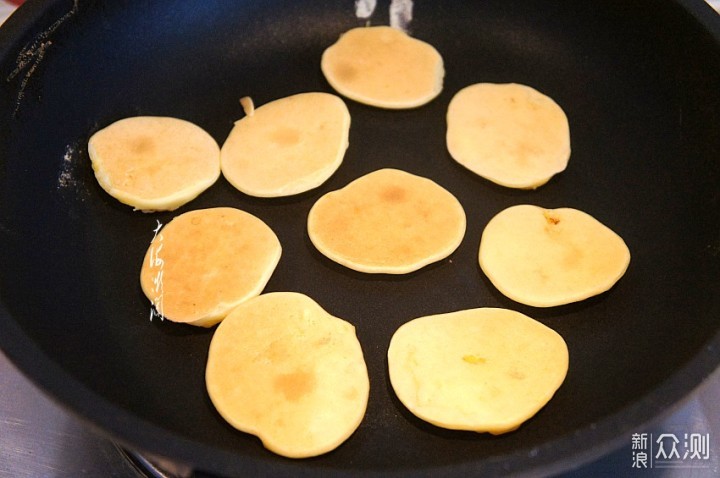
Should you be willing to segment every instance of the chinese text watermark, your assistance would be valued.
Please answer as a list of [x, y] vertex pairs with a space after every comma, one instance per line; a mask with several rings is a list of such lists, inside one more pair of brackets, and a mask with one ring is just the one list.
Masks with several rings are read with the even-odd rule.
[[154, 273], [152, 280], [152, 292], [150, 318], [151, 322], [153, 317], [157, 316], [163, 319], [163, 271], [164, 261], [161, 256], [163, 244], [163, 235], [159, 232], [163, 226], [157, 219], [157, 226], [154, 230], [154, 234], [149, 251], [149, 265], [150, 271]]
[[635, 433], [631, 435], [632, 457], [632, 468], [637, 469], [662, 468], [709, 468], [711, 455], [709, 433], [662, 433], [658, 434], [646, 433]]

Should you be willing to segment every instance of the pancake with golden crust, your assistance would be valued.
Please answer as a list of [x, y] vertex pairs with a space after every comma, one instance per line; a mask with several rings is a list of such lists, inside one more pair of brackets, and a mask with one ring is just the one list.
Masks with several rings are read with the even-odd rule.
[[539, 322], [512, 310], [492, 308], [480, 308], [418, 318], [404, 324], [393, 334], [388, 351], [388, 365], [391, 384], [400, 401], [417, 417], [442, 428], [501, 434], [514, 430], [538, 412], [551, 398], [564, 381], [568, 368], [569, 356], [567, 346], [559, 334]]
[[539, 307], [549, 307], [579, 301], [607, 291], [625, 274], [630, 261], [630, 251], [622, 238], [613, 231], [585, 212], [570, 208], [547, 209], [532, 205], [518, 205], [503, 210], [490, 220], [482, 234], [478, 256], [479, 263], [483, 271], [498, 290], [511, 299], [524, 304]]
[[298, 293], [280, 292], [267, 294], [251, 299], [234, 309], [218, 327], [211, 341], [206, 370], [206, 384], [210, 398], [220, 415], [237, 429], [258, 436], [266, 448], [278, 454], [292, 458], [312, 457], [331, 451], [341, 444], [357, 429], [365, 414], [369, 393], [369, 379], [361, 347], [351, 324], [328, 313], [309, 297]]
[[216, 182], [220, 174], [220, 150], [216, 141], [206, 132], [198, 126], [185, 120], [169, 117], [140, 116], [122, 119], [96, 132], [88, 141], [88, 151], [96, 178], [106, 192], [121, 202], [143, 211], [173, 210], [193, 199]]
[[140, 275], [142, 290], [160, 314], [168, 320], [206, 327], [212, 326], [223, 319], [233, 308], [242, 302], [261, 293], [271, 276], [280, 258], [282, 246], [273, 231], [263, 221], [248, 213], [234, 208], [221, 207], [192, 211], [179, 215], [163, 227], [153, 240], [144, 258]]
[[409, 273], [448, 256], [458, 247], [464, 236], [466, 224], [465, 214], [461, 204], [452, 194], [431, 180], [396, 169], [381, 169], [360, 177], [343, 188], [326, 194], [314, 204], [308, 216], [308, 233], [312, 242], [321, 253], [332, 260], [347, 267], [361, 272], [399, 274]]
[[471, 171], [493, 182], [506, 187], [528, 189], [536, 188], [544, 184], [554, 175], [566, 169], [570, 155], [570, 136], [568, 120], [560, 106], [547, 96], [528, 86], [517, 84], [503, 84], [479, 83], [460, 90], [450, 102], [447, 113], [447, 147], [450, 154], [456, 161]]
[[343, 33], [336, 43], [326, 49], [321, 60], [321, 70], [332, 87], [342, 95], [358, 102], [378, 107], [392, 109], [401, 109], [417, 107], [427, 103], [436, 97], [442, 91], [444, 72], [443, 59], [436, 49], [427, 43], [409, 36], [400, 30], [385, 26], [355, 28]]
[[248, 108], [249, 114], [237, 122], [221, 149], [221, 166], [224, 177], [237, 189], [249, 195], [259, 197], [274, 197], [294, 195], [315, 188], [327, 180], [340, 166], [349, 143], [350, 114], [343, 101], [337, 96], [325, 93], [310, 92], [298, 94], [273, 101], [253, 110]]

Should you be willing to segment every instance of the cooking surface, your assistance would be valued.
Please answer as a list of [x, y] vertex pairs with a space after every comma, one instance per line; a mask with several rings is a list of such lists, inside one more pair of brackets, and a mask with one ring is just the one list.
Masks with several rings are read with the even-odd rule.
[[[119, 450], [115, 444], [91, 430], [79, 420], [45, 397], [0, 354], [0, 435], [0, 477], [33, 478], [41, 476], [58, 478], [93, 477], [136, 478], [143, 475]], [[638, 429], [636, 433], [652, 433], [655, 437], [662, 433], [670, 433], [680, 436], [696, 433], [709, 435], [711, 442], [710, 456], [708, 460], [681, 463], [679, 468], [655, 468], [653, 476], [672, 478], [716, 478], [720, 471], [720, 375], [719, 369], [674, 412], [653, 426]], [[618, 450], [597, 461], [563, 475], [567, 478], [612, 474], [617, 476], [632, 473], [633, 453], [631, 442], [629, 438]], [[647, 470], [637, 470], [637, 476], [647, 476]]]
[[[575, 330], [585, 330], [588, 340], [593, 340], [597, 351], [602, 353], [596, 357], [590, 356], [587, 352], [593, 349], [588, 349], [580, 346], [580, 341], [575, 349], [577, 353], [577, 357], [580, 361], [584, 360], [586, 364], [602, 359], [602, 365], [615, 362], [619, 363], [621, 359], [612, 353], [619, 347], [625, 347], [630, 351], [632, 345], [645, 341], [663, 343], [664, 337], [679, 337], [681, 340], [685, 338], [696, 341], [697, 345], [701, 339], [691, 334], [686, 335], [692, 331], [685, 328], [678, 330], [670, 330], [667, 324], [662, 324], [662, 327], [658, 329], [648, 328], [642, 328], [642, 324], [638, 324], [634, 330], [630, 330], [631, 335], [621, 337], [621, 343], [613, 342], [610, 335], [606, 338], [606, 342], [602, 342], [602, 338], [595, 337], [591, 338], [589, 334], [593, 333], [593, 328], [592, 324], [588, 322], [579, 321], [575, 325], [585, 328]], [[86, 183], [78, 185], [72, 182], [77, 179], [73, 174], [79, 172], [72, 169], [73, 165], [69, 163], [68, 170], [62, 170], [58, 178], [59, 182], [58, 187], [57, 196], [52, 198], [54, 201], [58, 201], [63, 206], [67, 206], [66, 212], [70, 223], [78, 227], [82, 227], [87, 228], [87, 231], [94, 231], [94, 228], [98, 229], [108, 222], [103, 222], [109, 217], [100, 217], [100, 215], [94, 215], [101, 209], [96, 210], [94, 203], [90, 206], [90, 198], [95, 197], [97, 188], [93, 189], [93, 185]], [[117, 251], [122, 249], [111, 246], [123, 243], [114, 236], [89, 237], [89, 239], [85, 236], [77, 231], [63, 231], [59, 237], [49, 238], [44, 238], [38, 241], [34, 246], [41, 247], [55, 247], [55, 241], [64, 241], [67, 243], [72, 243], [72, 241], [80, 241], [84, 248], [85, 247], [89, 254], [95, 254], [94, 258], [98, 262], [91, 267], [87, 263], [83, 262], [80, 266], [85, 266], [89, 270], [95, 267], [102, 268], [107, 268], [119, 262], [125, 261], [125, 255]], [[135, 334], [135, 338], [141, 342], [147, 340], [150, 336], [155, 337], [159, 337], [160, 342], [155, 343], [159, 352], [165, 348], [177, 350], [177, 343], [181, 341], [189, 345], [189, 349], [194, 350], [200, 350], [200, 346], [195, 346], [198, 344], [202, 345], [204, 341], [202, 334], [171, 326], [170, 324], [161, 324], [157, 322], [148, 326], [146, 322], [142, 323], [138, 322], [132, 324], [131, 334]], [[48, 433], [49, 436], [54, 436], [60, 440], [51, 445], [46, 445], [41, 442], [36, 442], [36, 446], [40, 447], [43, 453], [47, 450], [50, 455], [57, 457], [63, 457], [61, 462], [50, 465], [47, 465], [51, 468], [60, 468], [68, 466], [73, 466], [82, 462], [76, 454], [74, 459], [63, 452], [56, 451], [62, 447], [64, 443], [71, 443], [74, 441], [69, 439], [67, 434], [63, 434], [64, 427], [69, 426], [71, 430], [79, 430], [77, 423], [67, 418], [66, 415], [61, 414], [59, 418], [46, 418], [41, 412], [35, 413], [35, 408], [31, 408], [31, 410], [28, 414], [28, 409], [20, 413], [28, 415], [33, 419], [37, 418], [43, 426], [50, 430], [49, 423], [58, 423], [60, 427]], [[161, 377], [167, 373], [161, 368], [162, 363], [158, 361], [150, 360], [146, 354], [143, 360], [126, 362], [123, 362], [124, 366], [131, 366], [135, 369], [126, 369], [118, 366], [116, 369], [110, 368], [112, 372], [117, 374], [117, 380], [114, 375], [112, 379], [106, 379], [100, 386], [105, 388], [100, 391], [100, 395], [109, 396], [115, 395], [113, 387], [117, 387], [117, 383], [122, 383], [124, 387], [130, 388], [139, 384], [132, 381], [132, 372], [136, 372], [140, 375], [149, 375]], [[697, 430], [697, 426], [705, 430], [703, 427], [711, 427], [711, 420], [708, 420], [708, 415], [718, 417], [718, 412], [717, 408], [704, 409], [705, 405], [698, 405], [708, 400], [694, 397], [678, 415], [673, 415], [674, 419], [680, 422], [679, 428], [675, 425], [662, 423], [662, 426], [670, 427], [669, 431], [659, 427], [657, 432], [689, 433], [693, 433]], [[173, 407], [178, 408], [179, 404], [168, 405], [162, 402], [162, 398], [172, 390], [158, 388], [147, 390], [141, 390], [134, 394], [129, 393], [121, 399], [124, 400], [123, 404], [128, 406], [149, 405], [149, 407], [142, 409], [143, 413], [147, 413], [144, 418], [152, 420], [158, 420], [166, 413], [176, 413], [182, 410], [171, 408]], [[578, 179], [588, 181], [590, 177], [584, 176], [581, 167], [571, 171], [563, 178], [549, 187], [544, 189], [539, 196], [545, 197], [555, 201], [562, 197], [563, 192], [574, 194], [574, 190], [570, 188], [571, 181]], [[648, 390], [649, 384], [657, 382], [672, 371], [672, 360], [658, 356], [658, 362], [653, 370], [654, 375], [651, 377], [644, 377], [635, 383], [624, 385], [628, 387], [632, 390]], [[23, 405], [32, 403], [34, 399], [26, 399], [18, 397], [28, 397], [32, 396], [37, 398], [32, 389], [26, 385], [17, 385], [21, 380], [14, 385], [9, 385], [0, 389], [3, 390], [3, 403], [6, 398], [14, 405], [18, 404]], [[68, 342], [55, 343], [46, 339], [42, 345], [54, 354], [57, 353], [62, 354], [64, 350], [68, 350], [82, 345], [83, 337], [81, 334], [73, 334], [71, 329], [70, 331], [57, 331], [67, 335]], [[91, 367], [85, 367], [82, 362], [82, 358], [72, 358], [61, 365], [69, 369], [76, 370], [81, 379], [90, 383], [94, 378], [93, 376], [94, 372]], [[202, 362], [201, 357], [178, 357], [178, 363], [174, 365], [184, 373], [195, 374], [201, 368]], [[627, 300], [629, 296], [624, 296], [622, 291], [624, 286], [629, 285], [639, 285], [632, 282], [628, 279], [619, 290], [615, 291], [606, 297], [607, 301], [602, 300], [591, 302], [590, 305], [595, 305], [597, 310], [604, 310], [607, 304], [605, 303], [611, 303], [611, 299], [625, 298]], [[153, 218], [147, 217], [143, 217], [141, 225], [138, 225], [128, 232], [139, 237], [147, 235], [149, 240], [154, 222]], [[580, 397], [584, 407], [602, 407], [608, 400], [612, 401], [612, 397], [586, 395]], [[96, 446], [91, 438], [86, 440], [84, 433], [78, 434], [74, 431], [75, 437], [79, 439], [81, 445], [74, 447], [75, 450], [82, 449], [90, 449], [97, 446], [100, 451], [100, 455], [105, 454], [107, 449], [101, 444]], [[613, 215], [609, 215], [613, 220], [617, 220], [620, 225], [625, 224], [626, 227], [633, 222], [629, 210], [617, 210], [617, 216]], [[593, 377], [580, 375], [576, 375], [575, 379], [586, 386], [592, 386], [592, 380], [590, 379], [616, 383], [611, 377], [606, 376], [600, 377]], [[108, 290], [112, 290], [117, 287], [117, 283], [113, 280], [118, 278], [116, 273], [110, 273], [110, 277], [104, 277], [102, 284], [97, 285], [97, 289]], [[673, 306], [673, 300], [687, 301], [694, 304], [693, 299], [701, 297], [694, 295], [688, 298], [680, 293], [687, 294], [679, 289], [673, 293], [679, 295], [665, 298], [667, 305]], [[661, 122], [652, 126], [662, 135], [667, 134], [674, 138], [675, 130], [670, 122], [665, 123]], [[223, 185], [220, 185], [204, 199], [204, 203], [212, 203], [218, 196], [223, 194], [227, 197], [229, 189]], [[665, 115], [663, 108], [656, 105], [645, 105], [646, 108], [645, 113], [652, 115], [657, 115], [665, 121], [673, 118]], [[14, 444], [20, 443], [20, 435], [14, 435], [10, 439], [12, 444], [8, 446], [3, 446], [2, 453], [6, 450], [13, 450], [17, 452], [13, 456], [21, 456], [26, 453]], [[553, 320], [552, 314], [541, 314], [541, 316], [560, 327], [572, 327], [568, 324], [573, 318], [571, 317], [561, 317], [560, 320]], [[405, 289], [401, 281], [389, 281], [383, 285], [398, 295], [402, 295]], [[643, 194], [633, 194], [630, 185], [626, 184], [619, 188], [634, 201], [647, 200], [647, 196]], [[77, 150], [80, 146], [79, 142], [68, 145], [65, 151], [65, 157], [71, 159], [81, 157], [77, 155]], [[377, 414], [378, 408], [374, 408], [376, 414], [369, 426], [374, 427], [380, 427], [385, 420], [397, 418]], [[448, 272], [448, 268], [437, 267], [431, 268], [425, 273], [427, 277], [437, 277], [442, 278], [444, 273]], [[661, 181], [667, 181], [667, 184], [674, 186], [679, 185], [688, 185], [681, 181], [677, 182], [675, 177], [673, 177], [669, 174], [663, 176], [663, 171], [658, 171]], [[122, 355], [128, 353], [132, 353], [132, 350], [119, 346], [111, 341], [104, 343], [105, 347], [114, 347], [115, 355]], [[348, 288], [358, 286], [353, 281], [348, 279], [348, 277], [340, 276], [338, 283], [334, 285], [341, 288]], [[365, 109], [354, 106], [352, 107], [358, 111], [360, 130], [364, 121], [370, 118], [370, 113]], [[56, 260], [58, 261], [60, 267], [69, 269], [73, 263], [73, 257], [68, 257], [58, 256]], [[124, 215], [126, 211], [122, 210], [114, 205], [110, 205], [111, 211], [109, 215], [111, 221]], [[44, 90], [43, 103], [52, 103], [58, 100], [49, 87]], [[613, 203], [613, 198], [603, 196], [599, 200], [598, 197], [593, 198], [594, 204], [607, 207]], [[667, 85], [655, 88], [654, 89], [651, 84], [650, 93], [660, 94], [661, 97], [670, 96], [670, 89], [666, 90]], [[24, 418], [18, 418], [18, 415], [9, 415], [7, 421], [0, 422], [0, 426], [10, 428], [7, 423], [16, 424], [26, 419]], [[73, 303], [68, 299], [64, 297], [60, 297], [59, 308], [68, 311], [73, 310]], [[707, 432], [713, 440], [712, 456], [715, 457], [718, 448], [716, 445], [718, 432], [716, 426], [711, 432]], [[652, 200], [664, 201], [668, 204], [671, 204], [663, 193], [666, 191], [657, 190], [652, 192]], [[122, 327], [118, 324], [114, 324], [110, 326], [112, 334], [117, 333], [118, 337], [127, 333], [127, 327]], [[256, 450], [257, 446], [252, 439], [247, 439], [236, 434], [231, 434], [233, 440], [237, 439], [239, 441], [250, 443], [250, 450]], [[78, 220], [79, 213], [87, 212], [87, 210], [91, 210], [93, 214], [90, 218], [90, 223], [85, 223], [81, 224]], [[0, 371], [2, 378], [10, 377], [12, 381], [17, 380], [17, 375], [12, 372], [8, 372], [8, 367], [3, 367]], [[671, 265], [681, 266], [685, 257], [690, 256], [689, 250], [687, 255], [670, 258]], [[40, 286], [37, 290], [42, 290], [42, 286], [47, 286], [48, 277], [41, 275], [34, 278]], [[365, 329], [364, 333], [370, 338], [369, 343], [383, 342], [376, 340], [375, 330]], [[642, 141], [647, 141], [651, 136], [638, 139], [642, 140], [637, 144], [630, 144], [634, 147], [633, 152], [639, 154], [645, 152], [637, 145], [643, 145]], [[332, 296], [327, 296], [326, 300], [331, 303], [330, 309], [341, 306], [340, 299], [337, 299]], [[635, 362], [630, 362], [630, 367], [641, 367], [643, 360], [648, 358], [641, 356], [635, 356]], [[584, 140], [585, 146], [594, 146], [601, 141], [600, 138], [590, 139], [587, 135]], [[643, 67], [654, 67], [662, 63], [656, 58], [654, 58], [643, 64]], [[98, 308], [98, 309], [90, 311], [82, 311], [83, 314], [98, 316], [107, 311]], [[677, 210], [668, 210], [670, 220], [677, 220], [682, 213]], [[369, 314], [379, 311], [383, 304], [374, 304], [365, 311]], [[339, 184], [348, 179], [350, 175], [344, 173], [334, 180], [334, 185]], [[32, 115], [33, 102], [22, 105], [30, 110], [23, 110], [23, 115]], [[559, 312], [562, 314], [572, 315], [577, 312], [577, 308], [570, 307]], [[653, 285], [648, 283], [646, 287], [641, 287], [639, 290], [647, 294], [652, 294]], [[374, 149], [372, 144], [359, 145], [363, 147], [365, 152], [379, 153]], [[107, 341], [107, 336], [99, 333], [99, 329], [94, 328], [89, 331], [90, 335], [95, 335], [101, 338], [104, 337]], [[559, 395], [565, 395], [556, 401], [556, 405], [570, 399], [566, 390]], [[500, 204], [507, 202], [513, 202], [513, 193], [507, 193], [507, 197], [497, 202]], [[643, 303], [644, 306], [651, 306], [653, 311], [662, 311], [662, 306], [650, 303]], [[21, 391], [21, 395], [13, 395], [5, 392], [5, 390], [12, 390], [17, 386]], [[456, 435], [456, 444], [459, 446], [466, 446], [470, 440], [459, 439]], [[157, 403], [147, 403], [141, 404], [140, 402], [149, 396], [154, 397]], [[522, 433], [528, 432], [531, 439], [538, 428], [525, 428]], [[672, 155], [673, 151], [664, 154], [660, 150], [659, 155], [672, 161], [674, 159]], [[638, 268], [631, 264], [631, 275], [639, 274], [643, 268]], [[53, 217], [46, 218], [50, 226], [55, 227], [58, 219]], [[608, 177], [602, 176], [596, 179], [600, 181], [607, 181], [606, 185], [612, 185], [612, 180]], [[649, 256], [654, 257], [662, 254], [662, 249], [653, 249]], [[265, 211], [272, 216], [274, 213], [269, 211], [269, 207], [266, 211], [263, 207], [253, 203], [253, 207], [259, 210]], [[639, 98], [645, 98], [645, 95], [640, 89], [633, 90], [633, 95], [638, 95]], [[70, 285], [75, 281], [81, 281], [83, 276], [70, 276]], [[96, 302], [99, 307], [105, 307], [104, 297], [102, 294], [98, 296], [102, 299]], [[161, 78], [151, 75], [150, 80], [156, 84], [161, 83]], [[36, 451], [30, 454], [32, 459], [40, 460], [40, 453]], [[154, 380], [149, 380], [142, 385], [161, 384], [161, 382]], [[27, 226], [27, 221], [23, 218], [16, 221], [23, 227]], [[392, 153], [397, 155], [399, 151], [402, 158], [402, 152], [399, 144], [398, 147], [392, 150]], [[437, 104], [429, 108], [438, 113], [442, 108]], [[60, 284], [60, 291], [67, 287], [67, 292], [72, 292], [70, 287], [65, 284]], [[281, 280], [273, 285], [277, 288], [282, 288], [285, 284]], [[500, 440], [490, 442], [488, 439], [488, 446], [493, 446], [503, 442]], [[630, 454], [630, 446], [628, 441], [627, 446], [623, 445], [626, 455]], [[633, 239], [637, 240], [639, 236], [643, 236], [647, 231], [639, 231]], [[489, 300], [502, 302], [503, 299], [492, 295]], [[401, 135], [406, 131], [402, 126], [394, 132]], [[597, 190], [601, 190], [598, 184], [592, 184], [588, 183], [588, 186]], [[636, 52], [645, 51], [646, 45], [639, 45]], [[366, 283], [360, 285], [365, 289], [371, 290], [372, 286]], [[258, 456], [264, 456], [262, 450], [257, 451], [251, 451]], [[632, 169], [633, 167], [638, 168], [638, 162], [626, 165]], [[550, 417], [552, 412], [543, 413], [545, 421]], [[634, 312], [641, 312], [640, 305], [636, 306], [638, 307], [630, 309]], [[78, 331], [79, 324], [70, 324], [77, 333]], [[586, 198], [577, 195], [574, 199], [581, 201]], [[102, 253], [110, 246], [110, 250], [105, 257]], [[379, 353], [376, 344], [372, 350], [373, 353]], [[659, 244], [651, 244], [653, 248], [665, 246]], [[696, 313], [700, 313], [700, 310], [691, 310], [688, 314]], [[639, 71], [637, 72], [641, 77], [648, 72]], [[679, 106], [671, 101], [670, 107], [673, 108]], [[577, 404], [578, 397], [575, 397], [572, 402], [567, 402]], [[325, 268], [331, 271], [338, 272], [330, 266]], [[588, 425], [587, 423], [581, 421], [577, 423], [583, 426]], [[466, 286], [464, 282], [459, 285], [461, 290]], [[49, 150], [45, 149], [44, 154], [53, 154]], [[479, 187], [487, 189], [484, 184], [478, 183]], [[142, 249], [142, 244], [136, 244], [138, 250]], [[376, 377], [382, 377], [382, 372], [378, 371]], [[424, 436], [425, 430], [419, 430], [420, 435]], [[400, 114], [400, 116], [409, 117], [411, 113], [406, 114]], [[711, 397], [717, 397], [717, 389], [714, 394], [710, 394]], [[608, 57], [600, 59], [603, 61], [610, 61]], [[602, 141], [608, 142], [611, 139], [606, 137]], [[273, 220], [280, 221], [280, 217], [273, 217]], [[38, 403], [38, 411], [44, 404]], [[73, 193], [79, 193], [79, 197], [72, 196]], [[642, 299], [642, 295], [635, 295], [634, 297]], [[631, 117], [627, 126], [632, 126]], [[415, 434], [418, 430], [413, 429], [409, 430]], [[453, 175], [455, 172], [445, 172], [449, 175]], [[690, 344], [687, 354], [693, 348]], [[289, 203], [289, 209], [293, 209], [293, 205]], [[196, 424], [189, 422], [190, 428]], [[629, 87], [638, 87], [637, 83]], [[553, 192], [560, 194], [559, 196], [554, 196]], [[52, 206], [57, 206], [58, 202], [54, 202]], [[43, 308], [38, 308], [38, 312], [42, 312]], [[378, 362], [378, 368], [381, 368], [382, 364]], [[515, 39], [509, 38], [510, 44]], [[537, 422], [542, 423], [542, 416]], [[184, 367], [189, 365], [191, 371]], [[588, 433], [593, 433], [587, 429], [584, 430]], [[466, 200], [470, 201], [470, 196], [467, 196]], [[639, 410], [640, 416], [644, 410]], [[608, 147], [612, 148], [613, 144], [609, 144]], [[166, 216], [162, 216], [164, 223]], [[158, 354], [155, 358], [163, 356]], [[627, 432], [636, 430], [623, 430]], [[713, 383], [718, 383], [715, 378]], [[68, 73], [64, 69], [62, 73]], [[610, 94], [610, 88], [606, 91]], [[616, 172], [621, 173], [620, 168]], [[629, 202], [625, 204], [633, 204], [635, 203]], [[123, 230], [119, 226], [118, 231]], [[302, 249], [302, 247], [296, 247], [296, 249]], [[92, 295], [96, 291], [90, 291]], [[98, 299], [94, 295], [93, 300]], [[12, 427], [16, 431], [20, 429]], [[646, 430], [638, 430], [638, 432], [642, 432]], [[494, 194], [499, 191], [493, 190]], [[38, 399], [40, 403], [44, 400]], [[391, 411], [396, 409], [390, 407]], [[73, 425], [66, 425], [71, 422]], [[614, 81], [619, 81], [616, 77]], [[299, 210], [296, 206], [294, 210]], [[103, 215], [107, 212], [103, 210]], [[305, 244], [300, 244], [300, 246], [305, 246]], [[5, 471], [0, 468], [0, 472]], [[588, 128], [587, 124], [583, 127]], [[194, 78], [188, 78], [192, 81]], [[615, 149], [619, 151], [620, 147]], [[92, 456], [98, 456], [96, 453]], [[404, 457], [398, 457], [399, 460]], [[428, 305], [426, 304], [417, 304], [420, 305]], [[652, 98], [651, 94], [648, 98]], [[301, 213], [298, 217], [302, 217]], [[365, 430], [373, 430], [371, 428]], [[442, 450], [438, 453], [442, 454]], [[264, 93], [268, 95], [271, 93]], [[502, 191], [503, 194], [507, 192]]]

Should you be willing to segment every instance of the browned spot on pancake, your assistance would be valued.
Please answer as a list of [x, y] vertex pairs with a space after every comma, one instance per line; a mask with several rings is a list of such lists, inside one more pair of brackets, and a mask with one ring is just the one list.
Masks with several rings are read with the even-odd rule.
[[560, 218], [548, 211], [546, 211], [545, 213], [544, 211], [544, 216], [549, 225], [555, 225], [559, 224], [560, 220]]
[[354, 80], [358, 75], [358, 71], [355, 67], [348, 63], [343, 62], [337, 64], [335, 68], [335, 74], [339, 80], [350, 82]]
[[299, 370], [291, 373], [278, 375], [274, 381], [274, 386], [275, 390], [281, 392], [288, 401], [297, 401], [308, 394], [313, 391], [316, 385], [316, 378], [315, 373]]
[[407, 191], [403, 188], [395, 186], [388, 186], [381, 191], [380, 194], [382, 200], [388, 203], [397, 203], [402, 202], [406, 199], [407, 195]]
[[328, 334], [316, 340], [314, 343], [317, 346], [323, 346], [329, 344], [331, 341], [331, 336]]
[[585, 255], [582, 250], [583, 249], [573, 244], [568, 244], [568, 249], [564, 254], [562, 263], [567, 267], [571, 269], [577, 267], [581, 264]]
[[142, 136], [137, 138], [132, 142], [131, 149], [132, 152], [139, 155], [146, 154], [152, 152], [155, 148], [155, 142], [150, 137]]
[[300, 139], [300, 133], [298, 130], [291, 128], [278, 128], [271, 133], [271, 141], [281, 146], [290, 146], [299, 143]]
[[355, 400], [359, 397], [359, 392], [357, 388], [353, 387], [348, 389], [347, 389], [344, 394], [343, 394], [346, 399], [354, 401]]

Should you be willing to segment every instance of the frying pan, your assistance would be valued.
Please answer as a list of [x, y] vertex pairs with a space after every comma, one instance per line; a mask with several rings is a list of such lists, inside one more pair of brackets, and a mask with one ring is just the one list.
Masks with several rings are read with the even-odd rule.
[[[720, 19], [701, 1], [550, 1], [416, 2], [409, 33], [436, 46], [446, 60], [444, 92], [428, 105], [408, 111], [386, 111], [347, 101], [352, 117], [349, 148], [342, 166], [325, 184], [312, 191], [284, 199], [257, 199], [240, 194], [222, 178], [201, 196], [176, 211], [150, 214], [133, 211], [105, 194], [94, 179], [85, 145], [90, 134], [118, 119], [135, 115], [168, 115], [196, 122], [222, 143], [242, 111], [237, 99], [250, 94], [258, 105], [302, 91], [332, 91], [319, 70], [320, 54], [346, 30], [363, 24], [350, 1], [96, 1], [45, 0], [27, 2], [0, 30], [0, 165], [0, 345], [9, 358], [42, 389], [95, 428], [128, 447], [187, 463], [203, 474], [289, 474], [296, 475], [376, 473], [381, 475], [548, 473], [569, 469], [617, 447], [678, 403], [720, 365]], [[283, 245], [283, 257], [265, 291], [298, 291], [310, 295], [332, 314], [353, 322], [363, 346], [372, 385], [366, 417], [356, 433], [335, 451], [310, 460], [287, 460], [265, 451], [256, 438], [233, 430], [214, 410], [204, 389], [204, 367], [212, 331], [150, 318], [150, 305], [138, 285], [139, 266], [156, 226], [185, 211], [222, 205], [237, 207], [259, 216], [275, 230]], [[418, 316], [484, 306], [507, 307], [538, 319], [564, 336], [571, 355], [567, 379], [550, 403], [517, 431], [501, 436], [444, 430], [421, 422], [403, 409], [388, 384], [385, 355], [391, 335], [402, 323]], [[433, 179], [458, 197], [468, 217], [467, 234], [451, 257], [406, 276], [365, 275], [337, 266], [314, 250], [305, 230], [306, 213], [318, 197], [382, 166], [398, 168]], [[547, 309], [527, 307], [501, 296], [479, 270], [476, 257], [481, 233], [488, 220], [503, 208], [522, 203], [583, 209], [622, 235], [633, 258], [626, 274], [609, 292], [579, 303]], [[444, 145], [445, 113], [453, 93], [475, 82], [516, 82], [530, 85], [558, 101], [570, 119], [573, 153], [567, 170], [536, 191], [509, 190], [480, 179], [451, 160]], [[388, 24], [388, 2], [378, 2], [371, 24]]]

